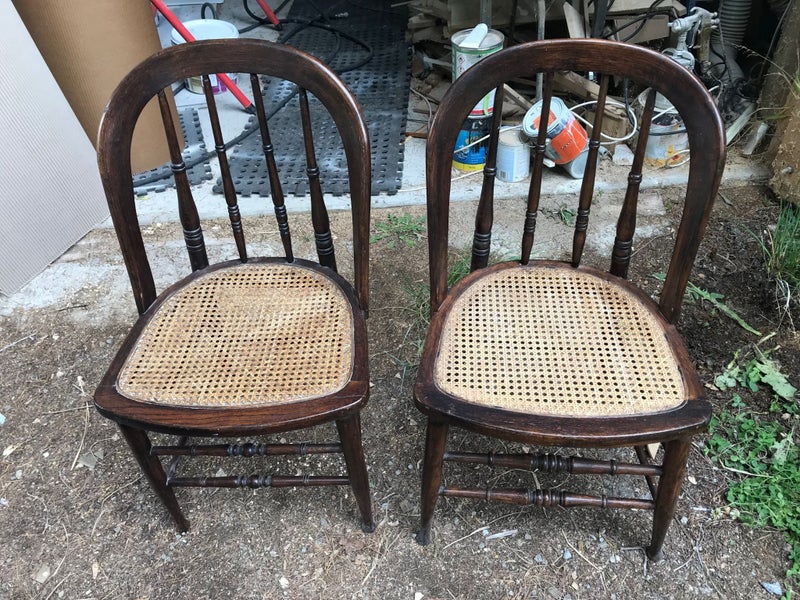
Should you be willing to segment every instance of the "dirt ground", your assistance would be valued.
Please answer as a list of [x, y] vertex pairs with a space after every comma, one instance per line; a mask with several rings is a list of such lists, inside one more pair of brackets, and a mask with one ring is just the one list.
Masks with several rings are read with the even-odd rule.
[[[114, 426], [91, 407], [91, 393], [136, 314], [112, 230], [99, 229], [88, 235], [38, 280], [40, 298], [8, 308], [0, 317], [0, 410], [6, 421], [0, 428], [0, 599], [129, 599], [282, 598], [532, 598], [565, 599], [770, 598], [761, 582], [783, 582], [788, 550], [781, 533], [748, 528], [724, 516], [725, 492], [731, 476], [704, 456], [701, 436], [691, 452], [688, 475], [660, 564], [646, 561], [642, 547], [648, 540], [652, 516], [638, 511], [558, 510], [440, 499], [435, 518], [433, 544], [424, 548], [415, 543], [424, 421], [411, 403], [411, 390], [423, 329], [411, 293], [426, 281], [424, 239], [411, 247], [392, 235], [373, 244], [371, 329], [372, 397], [363, 414], [364, 442], [369, 467], [377, 529], [372, 535], [360, 532], [355, 504], [347, 488], [268, 490], [177, 490], [192, 527], [180, 536], [146, 482]], [[777, 209], [765, 189], [753, 186], [722, 190], [691, 280], [719, 294], [750, 324], [763, 332], [775, 332], [776, 357], [797, 386], [800, 346], [790, 318], [779, 313], [754, 236], [774, 222]], [[717, 408], [730, 398], [710, 386], [737, 349], [759, 340], [702, 303], [686, 304], [679, 325]], [[632, 278], [655, 290], [652, 273], [664, 270], [663, 256], [670, 237], [669, 229], [638, 242]], [[173, 226], [156, 224], [148, 229], [148, 238], [161, 258], [157, 279], [164, 283], [185, 267], [178, 242], [166, 242]], [[533, 485], [531, 474], [503, 474], [484, 468], [462, 471], [463, 477], [502, 486]], [[501, 450], [504, 446], [454, 433], [450, 446]], [[642, 481], [605, 481], [607, 493], [645, 493]], [[569, 489], [581, 484], [564, 475], [551, 480], [539, 475], [541, 485]], [[324, 425], [303, 436], [313, 441], [334, 440], [335, 428]], [[373, 211], [373, 227], [390, 213], [423, 214], [420, 208]], [[282, 473], [314, 472], [304, 461], [286, 461]], [[279, 247], [273, 232], [255, 241], [258, 250]], [[246, 464], [239, 472], [273, 472], [273, 466]], [[668, 190], [661, 190], [668, 220], [675, 217]], [[333, 215], [334, 230], [344, 231], [344, 215]], [[210, 229], [212, 240], [223, 237], [225, 224]], [[63, 287], [68, 277], [79, 282], [74, 288]], [[553, 227], [568, 228], [549, 214]], [[341, 469], [337, 458], [324, 466]]]

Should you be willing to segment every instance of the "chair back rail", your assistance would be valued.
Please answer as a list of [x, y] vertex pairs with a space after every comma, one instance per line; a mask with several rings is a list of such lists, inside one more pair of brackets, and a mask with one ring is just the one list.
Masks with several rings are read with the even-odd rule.
[[[550, 113], [554, 73], [567, 70], [598, 73], [600, 77], [600, 87], [577, 210], [570, 263], [579, 266], [586, 240], [606, 98], [612, 78], [630, 79], [653, 89], [646, 102], [642, 121], [652, 120], [655, 92], [665, 95], [680, 114], [688, 133], [690, 163], [682, 214], [673, 251], [659, 300], [660, 311], [670, 323], [676, 320], [690, 272], [724, 168], [725, 150], [724, 129], [713, 99], [688, 70], [679, 67], [669, 58], [651, 50], [633, 45], [587, 39], [576, 40], [550, 40], [518, 45], [483, 59], [459, 78], [466, 93], [446, 95], [434, 117], [427, 152], [427, 174], [431, 301], [431, 311], [436, 312], [447, 292], [447, 267], [450, 189], [450, 167], [458, 132], [475, 102], [491, 90], [501, 88], [503, 83], [519, 77], [533, 78], [538, 73], [544, 73], [543, 100], [541, 123], [546, 123]], [[646, 135], [640, 137], [617, 227], [616, 241], [611, 260], [611, 274], [623, 277], [627, 274], [636, 222], [637, 196], [642, 177], [642, 156], [646, 143]], [[532, 175], [524, 217], [521, 262], [527, 265], [531, 254], [540, 199], [546, 128], [541, 126], [537, 140], [533, 141]], [[491, 190], [485, 188], [494, 180], [495, 163], [490, 146], [476, 221], [476, 242], [473, 246], [473, 267], [484, 265], [491, 236]], [[499, 119], [494, 119], [490, 144], [496, 145]]]
[[264, 105], [261, 85], [257, 74], [250, 74], [251, 86], [262, 143], [262, 147], [267, 168], [270, 193], [282, 243], [287, 261], [294, 262], [294, 257], [290, 230], [283, 191], [279, 176]]
[[[179, 212], [192, 270], [204, 269], [208, 262], [199, 215], [190, 188], [166, 91], [174, 81], [221, 72], [249, 73], [251, 78], [259, 130], [261, 134], [273, 204], [287, 262], [294, 260], [287, 215], [267, 123], [258, 74], [292, 81], [299, 89], [314, 230], [320, 265], [336, 269], [328, 216], [319, 182], [319, 172], [314, 151], [307, 94], [312, 94], [330, 114], [340, 135], [348, 168], [353, 231], [354, 263], [353, 283], [361, 310], [368, 310], [368, 250], [370, 195], [370, 144], [365, 119], [357, 102], [334, 72], [321, 61], [294, 48], [261, 40], [239, 40], [234, 46], [223, 40], [208, 40], [171, 48], [155, 54], [130, 72], [119, 85], [108, 105], [98, 140], [99, 166], [111, 213], [139, 312], [144, 313], [158, 295], [140, 231], [129, 159], [133, 127], [140, 113], [151, 98], [158, 95], [169, 148], [179, 203]], [[248, 257], [238, 204], [230, 173], [215, 100], [206, 76], [204, 86], [223, 184], [223, 191], [240, 260], [246, 261]]]
[[316, 246], [320, 264], [336, 270], [336, 263], [328, 215], [322, 193], [320, 181], [320, 173], [316, 158], [307, 91], [300, 88], [299, 93], [301, 118], [306, 158], [306, 171], [309, 184], [309, 191], [311, 199], [311, 210]]
[[234, 183], [231, 174], [224, 140], [218, 112], [210, 78], [208, 74], [202, 74], [202, 84], [214, 140], [215, 149], [221, 174], [224, 195], [227, 206], [233, 234], [241, 262], [247, 262], [247, 252], [240, 213]]
[[182, 225], [184, 238], [191, 265], [193, 271], [205, 268], [209, 264], [202, 230], [196, 204], [193, 197], [186, 172], [186, 165], [183, 159], [170, 106], [166, 94], [163, 89], [158, 92], [159, 105], [171, 160], [171, 167], [177, 191], [179, 216]]
[[[647, 142], [649, 138], [649, 128], [641, 128], [638, 138], [633, 162], [628, 178], [628, 182], [618, 223], [612, 255], [610, 273], [626, 279], [632, 252], [632, 241], [635, 230], [639, 188], [642, 180], [642, 170]], [[655, 90], [651, 89], [647, 96], [647, 98], [641, 119], [643, 123], [652, 121], [656, 95]]]

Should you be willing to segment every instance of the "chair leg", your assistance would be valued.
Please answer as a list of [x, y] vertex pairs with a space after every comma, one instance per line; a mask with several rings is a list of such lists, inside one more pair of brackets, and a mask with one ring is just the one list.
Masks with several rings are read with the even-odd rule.
[[363, 450], [361, 432], [360, 415], [357, 413], [350, 417], [336, 421], [337, 428], [342, 445], [345, 460], [352, 489], [361, 513], [362, 521], [361, 529], [367, 534], [376, 530], [372, 515], [369, 482]]
[[430, 536], [433, 514], [440, 491], [442, 479], [442, 468], [448, 430], [449, 426], [446, 422], [437, 422], [429, 419], [427, 427], [425, 453], [423, 467], [421, 495], [421, 527], [416, 536], [416, 541], [422, 545], [427, 545], [430, 541]]
[[659, 479], [653, 523], [653, 529], [651, 543], [646, 552], [648, 557], [654, 561], [660, 561], [663, 557], [662, 547], [676, 507], [678, 497], [681, 489], [690, 447], [690, 438], [670, 441], [666, 443], [663, 465], [663, 473]]
[[172, 488], [167, 485], [166, 475], [160, 460], [150, 454], [151, 444], [147, 433], [143, 430], [119, 424], [120, 429], [122, 433], [134, 454], [136, 459], [154, 490], [177, 524], [179, 531], [186, 532], [189, 528], [189, 523], [180, 508]]

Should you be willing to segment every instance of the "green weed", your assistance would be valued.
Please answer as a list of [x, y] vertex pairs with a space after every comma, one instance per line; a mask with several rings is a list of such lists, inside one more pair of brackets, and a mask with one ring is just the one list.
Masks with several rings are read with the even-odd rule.
[[[760, 332], [749, 325], [732, 309], [723, 302], [724, 295], [719, 293], [709, 291], [699, 287], [690, 281], [687, 284], [684, 300], [689, 303], [694, 303], [699, 300], [709, 302], [715, 310], [731, 319], [748, 332], [761, 336]], [[665, 277], [665, 273], [655, 273], [652, 276], [660, 281], [664, 281]]]
[[730, 402], [720, 413], [712, 417], [705, 452], [727, 469], [744, 477], [730, 484], [726, 497], [731, 515], [748, 525], [756, 527], [773, 527], [782, 531], [791, 548], [789, 556], [790, 564], [786, 576], [796, 582], [800, 573], [800, 452], [796, 440], [797, 407], [796, 390], [769, 355], [755, 347], [755, 356], [749, 359], [740, 358], [741, 352], [737, 352], [723, 373], [716, 378], [715, 383], [720, 390], [735, 389], [746, 393], [765, 388], [773, 395], [771, 412], [780, 412], [782, 418], [762, 417], [750, 408], [740, 393], [734, 393]]
[[576, 213], [573, 209], [563, 206], [558, 210], [558, 216], [562, 222], [566, 225], [572, 227], [575, 223]]
[[[408, 295], [414, 312], [417, 316], [419, 320], [426, 328], [430, 320], [430, 286], [426, 283], [420, 283], [406, 289]], [[448, 271], [447, 285], [449, 289], [464, 277], [470, 273], [471, 255], [471, 251], [467, 249], [456, 254]]]
[[769, 250], [765, 253], [767, 267], [771, 275], [777, 279], [785, 281], [793, 288], [800, 286], [800, 208], [790, 204], [784, 204], [779, 213], [774, 230], [769, 235]]
[[408, 214], [398, 215], [388, 214], [386, 220], [376, 222], [375, 227], [377, 231], [370, 239], [371, 243], [388, 238], [392, 238], [387, 242], [387, 247], [394, 248], [397, 240], [407, 247], [414, 247], [418, 241], [424, 237], [425, 231], [425, 217], [421, 216], [416, 218]]

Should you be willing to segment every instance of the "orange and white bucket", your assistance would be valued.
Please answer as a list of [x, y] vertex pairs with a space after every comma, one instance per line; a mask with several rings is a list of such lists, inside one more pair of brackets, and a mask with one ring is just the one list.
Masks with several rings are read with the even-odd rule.
[[[569, 109], [560, 98], [552, 97], [550, 105], [550, 111], [546, 136], [545, 155], [555, 163], [561, 165], [571, 162], [578, 157], [587, 145], [588, 138], [586, 132]], [[535, 141], [538, 135], [541, 116], [542, 100], [539, 100], [525, 115], [522, 122], [522, 129], [526, 136]]]

